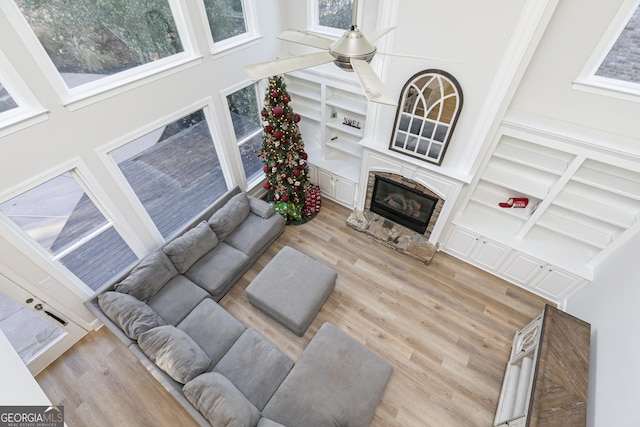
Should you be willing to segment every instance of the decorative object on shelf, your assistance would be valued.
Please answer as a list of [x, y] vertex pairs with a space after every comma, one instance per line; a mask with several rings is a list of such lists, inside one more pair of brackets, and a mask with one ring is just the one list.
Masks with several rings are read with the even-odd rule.
[[342, 125], [343, 124], [357, 129], [361, 129], [360, 124], [360, 122], [354, 119], [348, 118], [349, 117], [344, 117]]
[[438, 165], [442, 162], [462, 107], [463, 99], [461, 87], [453, 76], [443, 70], [431, 69], [416, 74], [409, 79], [403, 88], [396, 114], [394, 129], [389, 147], [391, 151], [396, 151]]
[[528, 206], [529, 200], [528, 198], [510, 198], [505, 202], [500, 202], [499, 205], [502, 208], [524, 208]]
[[[267, 192], [267, 199], [274, 207], [277, 213], [283, 216], [289, 224], [298, 224], [303, 223], [313, 218], [318, 210], [306, 209], [306, 200], [308, 193], [312, 187], [308, 180], [309, 171], [307, 162], [308, 156], [304, 149], [304, 145], [298, 125], [301, 117], [294, 113], [289, 104], [291, 98], [287, 92], [285, 84], [281, 76], [275, 76], [270, 78], [264, 101], [264, 107], [261, 113], [264, 127], [264, 136], [262, 148], [258, 156], [265, 164], [263, 169], [266, 175], [266, 180], [263, 185]], [[320, 196], [313, 194], [314, 206], [320, 206], [314, 200]]]

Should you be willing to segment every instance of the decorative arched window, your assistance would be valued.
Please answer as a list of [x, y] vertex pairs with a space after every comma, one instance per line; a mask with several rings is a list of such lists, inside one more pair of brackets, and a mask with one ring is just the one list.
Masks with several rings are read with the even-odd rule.
[[442, 163], [445, 152], [461, 110], [463, 98], [461, 89], [456, 79], [448, 73], [441, 70], [432, 69], [418, 73], [409, 79], [405, 85], [401, 94], [395, 121], [393, 134], [390, 145], [391, 150], [406, 154], [438, 165]]

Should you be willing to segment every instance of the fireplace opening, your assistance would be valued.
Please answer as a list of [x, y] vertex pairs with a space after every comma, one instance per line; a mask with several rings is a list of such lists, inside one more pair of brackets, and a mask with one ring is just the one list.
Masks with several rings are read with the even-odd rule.
[[429, 224], [430, 219], [439, 200], [438, 198], [430, 196], [410, 187], [378, 175], [375, 175], [375, 182], [370, 207], [370, 211], [410, 229], [421, 234], [424, 234]]

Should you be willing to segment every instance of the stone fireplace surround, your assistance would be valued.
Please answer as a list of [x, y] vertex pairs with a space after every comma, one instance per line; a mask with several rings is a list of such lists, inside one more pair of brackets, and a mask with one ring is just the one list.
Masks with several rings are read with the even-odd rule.
[[[361, 199], [347, 220], [349, 226], [366, 234], [373, 239], [385, 245], [428, 264], [438, 250], [440, 236], [453, 201], [459, 192], [462, 184], [449, 178], [405, 162], [365, 148], [363, 155], [361, 178], [361, 183], [366, 181], [366, 187], [360, 186]], [[437, 203], [424, 234], [420, 234], [385, 218], [369, 210], [376, 174], [420, 191], [425, 194], [438, 199]]]

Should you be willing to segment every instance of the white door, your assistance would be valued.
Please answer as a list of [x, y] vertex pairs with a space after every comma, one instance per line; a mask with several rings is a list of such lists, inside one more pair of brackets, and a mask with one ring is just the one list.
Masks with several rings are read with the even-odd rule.
[[38, 298], [5, 276], [0, 273], [0, 327], [31, 372], [34, 376], [63, 353], [86, 334], [86, 330], [70, 320], [53, 304], [49, 304], [45, 300]]

